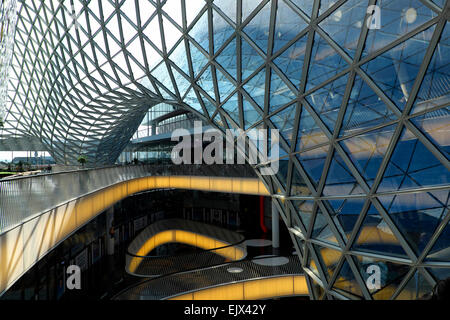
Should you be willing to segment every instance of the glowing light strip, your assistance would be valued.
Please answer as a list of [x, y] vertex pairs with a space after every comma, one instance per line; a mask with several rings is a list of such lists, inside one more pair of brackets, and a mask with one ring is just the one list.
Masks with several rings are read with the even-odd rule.
[[152, 190], [163, 189], [181, 189], [241, 194], [264, 195], [271, 195], [260, 179], [250, 178], [216, 177], [184, 176], [157, 176], [136, 179], [120, 183], [68, 202], [36, 217], [15, 228], [8, 231], [0, 236], [0, 295], [15, 283], [33, 265], [70, 235], [93, 219], [99, 214], [118, 202], [136, 193]]
[[211, 288], [202, 289], [197, 291], [172, 297], [166, 300], [259, 300], [279, 297], [298, 296], [305, 296], [309, 295], [308, 289], [304, 275], [286, 275], [273, 277], [227, 284]]
[[235, 261], [240, 260], [245, 257], [245, 252], [242, 248], [235, 246], [230, 246], [230, 244], [207, 236], [183, 230], [166, 230], [156, 234], [147, 240], [138, 251], [136, 254], [137, 257], [133, 257], [128, 267], [129, 273], [134, 273], [140, 264], [145, 258], [143, 257], [159, 246], [170, 243], [180, 243], [185, 244], [206, 250], [219, 249], [214, 251], [214, 252], [230, 261]]

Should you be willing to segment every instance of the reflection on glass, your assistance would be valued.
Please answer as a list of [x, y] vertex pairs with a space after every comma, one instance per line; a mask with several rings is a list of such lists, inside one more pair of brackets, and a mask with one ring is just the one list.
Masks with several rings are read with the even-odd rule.
[[329, 248], [324, 247], [314, 246], [324, 269], [326, 271], [326, 275], [328, 280], [332, 277], [334, 272], [341, 257], [341, 253], [339, 251]]
[[386, 300], [390, 299], [403, 279], [409, 271], [409, 266], [389, 262], [378, 259], [367, 257], [358, 256], [356, 260], [362, 278], [368, 290], [372, 295], [375, 300]]
[[[362, 292], [360, 287], [356, 280], [354, 275], [347, 261], [345, 260], [337, 277], [333, 287], [337, 291], [344, 294], [347, 292], [359, 297], [362, 297]], [[341, 292], [341, 290], [344, 291], [345, 292]]]
[[417, 28], [436, 16], [436, 13], [420, 1], [418, 0], [409, 0], [406, 4], [397, 0], [384, 0], [377, 3], [380, 9], [381, 21], [381, 29], [369, 29], [368, 37], [366, 41], [366, 45], [364, 50], [364, 54], [370, 54], [383, 47], [384, 47], [398, 38]]
[[442, 164], [424, 145], [411, 131], [405, 128], [391, 158], [390, 162], [385, 172], [383, 180], [380, 185], [378, 192], [392, 191], [429, 186], [447, 185], [450, 180], [450, 173]]
[[424, 297], [432, 292], [433, 287], [418, 270], [417, 270], [397, 297], [396, 300], [414, 300], [423, 299]]
[[363, 222], [360, 230], [353, 247], [354, 250], [359, 250], [369, 252], [384, 254], [388, 254], [393, 256], [406, 257], [406, 254], [392, 230], [372, 205], [369, 209], [368, 213]]

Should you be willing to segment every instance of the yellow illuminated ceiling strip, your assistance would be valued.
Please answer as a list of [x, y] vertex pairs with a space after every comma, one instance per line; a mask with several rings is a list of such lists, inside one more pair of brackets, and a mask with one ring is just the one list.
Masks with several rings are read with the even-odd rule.
[[[5, 291], [43, 256], [71, 234], [82, 227], [102, 212], [122, 200], [136, 193], [150, 190], [163, 189], [181, 189], [242, 194], [262, 195], [271, 196], [263, 182], [256, 178], [184, 176], [157, 176], [155, 177], [146, 177], [122, 182], [70, 201], [43, 214], [36, 218], [26, 222], [20, 227], [1, 235], [0, 244], [0, 293]], [[226, 256], [231, 255], [231, 249], [224, 249], [220, 252]], [[237, 260], [241, 253], [236, 252]], [[26, 237], [26, 241], [22, 241], [22, 237]], [[21, 248], [16, 246], [21, 243]], [[26, 230], [34, 230], [30, 233]]]
[[135, 257], [132, 258], [128, 267], [129, 272], [134, 273], [146, 255], [159, 246], [170, 243], [180, 243], [207, 250], [219, 249], [215, 251], [215, 253], [227, 259], [227, 261], [235, 261], [240, 260], [245, 257], [245, 252], [242, 248], [235, 246], [231, 246], [227, 243], [204, 235], [182, 230], [166, 230], [156, 234], [147, 240], [138, 251]]
[[273, 277], [227, 284], [211, 288], [203, 289], [193, 292], [176, 296], [168, 299], [169, 300], [260, 300], [280, 297], [297, 296], [308, 296], [309, 292], [304, 275], [286, 275], [284, 276]]

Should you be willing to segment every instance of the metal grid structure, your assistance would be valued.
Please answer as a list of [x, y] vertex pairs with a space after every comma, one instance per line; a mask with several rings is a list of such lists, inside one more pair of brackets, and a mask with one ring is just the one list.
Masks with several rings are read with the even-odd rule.
[[7, 94], [8, 77], [12, 56], [14, 35], [17, 16], [16, 9], [17, 11], [16, 0], [1, 0], [0, 3], [0, 126], [2, 128], [6, 104]]
[[[236, 256], [234, 260], [227, 261], [236, 261], [244, 259], [247, 254], [246, 245], [243, 243], [245, 239], [241, 234], [209, 224], [179, 219], [171, 219], [157, 222], [144, 229], [129, 245], [126, 255], [126, 271], [134, 275], [144, 277], [154, 277], [169, 274], [171, 274], [223, 264], [230, 258], [220, 253], [229, 253], [238, 251], [241, 254]], [[170, 230], [168, 231], [179, 230], [187, 231], [214, 239], [218, 240], [219, 245], [208, 249], [199, 249], [195, 252], [179, 255], [164, 256], [158, 255], [150, 255], [149, 251], [143, 256], [139, 255], [140, 251], [150, 239], [159, 233]], [[139, 264], [132, 272], [130, 266], [133, 260]]]
[[[134, 285], [115, 296], [113, 300], [163, 300], [189, 292], [193, 292], [208, 288], [213, 288], [222, 285], [242, 282], [266, 278], [294, 275], [302, 275], [301, 265], [297, 256], [287, 257], [289, 262], [280, 266], [267, 266], [255, 263], [266, 258], [257, 258], [250, 260], [229, 263], [221, 265], [168, 275], [144, 281], [138, 285]], [[231, 268], [239, 268], [244, 271], [240, 273], [231, 273], [227, 270]]]
[[[280, 172], [274, 177], [262, 177], [272, 192], [301, 257], [313, 298], [400, 298], [414, 286], [417, 297], [428, 291], [439, 279], [450, 276], [449, 160], [449, 1], [439, 0], [194, 0], [187, 0], [61, 1], [20, 1], [12, 73], [5, 126], [0, 135], [3, 150], [20, 145], [30, 149], [44, 146], [59, 163], [75, 163], [78, 154], [85, 153], [98, 164], [113, 162], [138, 127], [149, 108], [161, 102], [170, 103], [189, 109], [219, 128], [236, 127], [246, 129], [265, 127], [281, 130]], [[367, 265], [378, 264], [383, 274], [380, 289], [368, 286]], [[381, 18], [381, 29], [368, 29], [369, 5], [379, 5]]]
[[116, 166], [78, 171], [74, 171], [4, 179], [0, 180], [0, 236], [8, 231], [21, 225], [35, 217], [61, 206], [75, 199], [81, 198], [119, 183], [145, 177], [158, 176], [189, 176], [222, 177], [256, 178], [250, 166], [244, 165], [229, 165], [225, 166], [217, 165], [209, 166], [193, 165], [189, 166], [165, 165], [139, 165], [137, 166]]

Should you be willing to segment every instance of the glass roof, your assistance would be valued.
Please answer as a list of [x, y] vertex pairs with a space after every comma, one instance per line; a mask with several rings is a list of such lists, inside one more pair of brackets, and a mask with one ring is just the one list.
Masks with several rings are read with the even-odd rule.
[[[304, 266], [328, 293], [338, 297], [391, 298], [408, 295], [406, 286], [414, 274], [419, 274], [426, 287], [436, 278], [425, 268], [413, 269], [423, 263], [428, 251], [434, 247], [433, 257], [440, 257], [439, 248], [448, 248], [449, 216], [449, 170], [450, 26], [444, 13], [450, 1], [410, 0], [357, 1], [352, 0], [122, 0], [63, 1], [59, 0], [18, 0], [16, 29], [4, 116], [4, 127], [0, 129], [0, 149], [45, 147], [59, 163], [75, 164], [79, 154], [86, 154], [97, 164], [109, 164], [117, 158], [138, 128], [149, 108], [162, 103], [175, 104], [193, 112], [204, 120], [223, 129], [229, 127], [266, 127], [280, 130], [282, 157], [279, 174], [265, 180], [285, 201], [282, 205], [306, 238], [302, 249]], [[366, 266], [370, 263], [380, 265], [388, 274], [380, 291], [366, 287]], [[377, 4], [381, 17], [380, 28], [370, 28], [369, 4]], [[417, 232], [417, 221], [424, 224], [422, 232]], [[450, 266], [441, 260], [444, 269]]]

